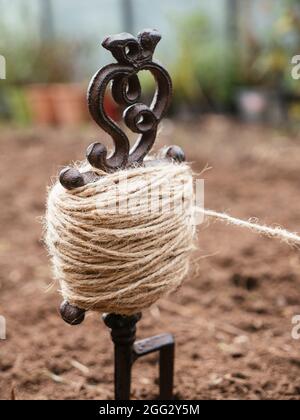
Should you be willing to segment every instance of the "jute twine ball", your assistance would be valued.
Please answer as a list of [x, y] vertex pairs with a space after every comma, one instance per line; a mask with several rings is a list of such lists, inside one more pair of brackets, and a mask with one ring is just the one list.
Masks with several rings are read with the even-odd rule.
[[192, 174], [188, 164], [167, 162], [159, 165], [133, 168], [109, 174], [105, 173], [96, 181], [70, 191], [65, 189], [58, 181], [49, 191], [46, 219], [46, 242], [53, 262], [54, 276], [59, 280], [62, 297], [71, 304], [83, 309], [129, 315], [139, 312], [155, 303], [159, 298], [177, 289], [181, 284], [188, 271], [191, 252], [193, 248], [194, 225], [193, 221], [194, 198]]

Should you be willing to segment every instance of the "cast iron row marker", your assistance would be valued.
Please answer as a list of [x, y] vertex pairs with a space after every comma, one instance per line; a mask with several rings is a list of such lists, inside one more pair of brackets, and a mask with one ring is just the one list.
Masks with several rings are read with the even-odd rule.
[[[149, 153], [155, 141], [158, 124], [165, 114], [170, 104], [172, 93], [172, 83], [168, 72], [159, 64], [152, 59], [155, 48], [162, 36], [155, 30], [144, 30], [135, 37], [127, 33], [110, 36], [103, 41], [102, 46], [111, 52], [117, 62], [106, 66], [99, 70], [92, 79], [88, 91], [88, 104], [90, 113], [95, 122], [106, 132], [111, 136], [114, 144], [114, 151], [108, 158], [106, 147], [100, 143], [93, 143], [87, 148], [86, 157], [92, 167], [109, 173], [135, 166], [159, 165], [164, 161], [171, 161], [182, 162], [186, 159], [183, 151], [179, 146], [170, 146], [160, 151], [161, 159], [144, 161], [145, 156]], [[104, 322], [111, 330], [111, 335], [115, 350], [115, 400], [130, 400], [131, 378], [131, 369], [134, 362], [142, 356], [158, 351], [160, 355], [159, 367], [160, 399], [173, 399], [174, 352], [175, 344], [173, 336], [167, 333], [135, 342], [137, 322], [141, 319], [141, 314], [126, 316], [111, 313], [102, 315]], [[110, 84], [113, 98], [115, 102], [124, 108], [123, 118], [126, 125], [131, 131], [139, 134], [137, 141], [130, 151], [130, 142], [121, 128], [106, 114], [104, 107], [104, 97], [106, 90]], [[98, 180], [100, 176], [92, 170], [82, 173], [75, 168], [67, 167], [60, 172], [59, 180], [63, 187], [69, 190], [80, 187]], [[156, 82], [156, 90], [152, 103], [149, 107], [139, 102], [141, 94], [141, 88], [137, 73], [143, 69], [151, 72]], [[60, 311], [63, 320], [69, 324], [76, 325], [82, 323], [85, 317], [85, 310], [74, 306], [65, 301], [61, 304]]]

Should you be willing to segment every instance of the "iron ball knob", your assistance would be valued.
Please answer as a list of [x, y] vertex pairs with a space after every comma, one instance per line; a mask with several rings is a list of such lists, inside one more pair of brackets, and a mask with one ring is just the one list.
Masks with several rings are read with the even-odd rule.
[[176, 145], [171, 145], [173, 146], [169, 146], [165, 151], [165, 157], [173, 160], [179, 163], [181, 163], [185, 161], [186, 159], [185, 154], [181, 147], [180, 147]]
[[71, 325], [77, 325], [82, 323], [85, 317], [85, 310], [77, 307], [70, 304], [66, 301], [63, 301], [61, 305], [60, 306], [60, 313], [63, 320], [67, 323]]

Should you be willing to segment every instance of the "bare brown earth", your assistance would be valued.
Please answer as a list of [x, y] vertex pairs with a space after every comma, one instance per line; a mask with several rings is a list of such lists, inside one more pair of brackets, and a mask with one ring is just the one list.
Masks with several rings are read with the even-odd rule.
[[[198, 251], [194, 254], [192, 271], [181, 290], [145, 312], [138, 330], [139, 339], [170, 330], [175, 336], [177, 341], [175, 388], [177, 399], [300, 399], [300, 342], [291, 338], [292, 316], [300, 313], [300, 252], [282, 243], [218, 223], [205, 223], [198, 228]], [[82, 129], [62, 131], [38, 128], [25, 130], [2, 128], [0, 136], [0, 314], [7, 318], [7, 341], [0, 341], [0, 399], [10, 399], [13, 392], [17, 399], [113, 399], [113, 356], [109, 333], [97, 314], [89, 314], [85, 322], [76, 328], [63, 323], [58, 314], [60, 299], [56, 284], [49, 288], [52, 283], [48, 258], [42, 242], [42, 217], [45, 209], [46, 187], [62, 166], [73, 160], [81, 159], [88, 144], [103, 135], [93, 126]], [[184, 147], [196, 173], [209, 164], [212, 168], [203, 175], [205, 179], [205, 203], [208, 208], [229, 212], [238, 217], [247, 218], [254, 216], [269, 224], [277, 223], [294, 231], [300, 231], [300, 137], [268, 128], [241, 125], [221, 117], [211, 117], [190, 126], [165, 121], [160, 143], [177, 143]], [[157, 395], [157, 374], [156, 355], [137, 362], [133, 372], [133, 399], [154, 399]]]

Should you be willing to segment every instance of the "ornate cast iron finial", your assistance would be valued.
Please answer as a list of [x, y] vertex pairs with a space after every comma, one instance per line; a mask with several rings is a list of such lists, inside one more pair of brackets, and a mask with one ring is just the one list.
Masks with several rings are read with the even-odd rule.
[[[106, 148], [98, 142], [89, 147], [87, 157], [92, 165], [107, 172], [111, 172], [131, 165], [135, 163], [141, 164], [144, 158], [154, 144], [158, 124], [164, 115], [170, 103], [172, 91], [172, 83], [168, 72], [159, 64], [151, 59], [161, 36], [156, 30], [144, 30], [135, 37], [127, 33], [110, 36], [103, 41], [102, 46], [110, 51], [118, 62], [104, 67], [98, 71], [91, 81], [88, 93], [88, 102], [91, 115], [98, 125], [111, 135], [115, 145], [115, 149], [112, 155], [108, 158]], [[130, 144], [126, 135], [107, 115], [103, 105], [105, 92], [110, 82], [112, 82], [112, 95], [115, 102], [126, 108], [123, 115], [125, 123], [130, 130], [140, 134], [133, 148], [129, 150]], [[141, 88], [137, 73], [143, 70], [150, 71], [155, 79], [157, 87], [151, 106], [149, 107], [139, 102], [141, 94]]]
[[[118, 63], [109, 64], [98, 71], [91, 80], [88, 90], [88, 103], [90, 114], [97, 124], [112, 137], [115, 146], [112, 155], [107, 158], [107, 150], [105, 146], [97, 142], [90, 145], [86, 153], [87, 158], [92, 167], [108, 172], [112, 172], [129, 167], [134, 164], [142, 165], [144, 158], [153, 146], [157, 132], [158, 124], [165, 114], [169, 106], [172, 94], [172, 83], [168, 72], [159, 64], [152, 59], [157, 44], [162, 36], [155, 30], [144, 30], [135, 37], [127, 33], [109, 36], [102, 43], [103, 47], [110, 51]], [[128, 138], [124, 132], [106, 113], [104, 106], [105, 93], [110, 84], [113, 98], [115, 102], [124, 108], [123, 116], [125, 123], [130, 130], [140, 134], [134, 146], [130, 149], [130, 144]], [[95, 172], [81, 173], [74, 168], [65, 168], [60, 175], [60, 181], [65, 188], [70, 189], [76, 188], [99, 179]], [[151, 72], [156, 82], [156, 90], [150, 107], [140, 102], [141, 90], [138, 73], [143, 70]], [[185, 160], [184, 152], [177, 146], [170, 146], [161, 153], [162, 158], [181, 162]]]
[[[115, 147], [111, 156], [107, 157], [107, 148], [100, 143], [94, 143], [89, 146], [86, 153], [87, 158], [92, 167], [103, 170], [108, 173], [134, 165], [142, 165], [144, 158], [151, 149], [156, 137], [158, 124], [165, 114], [169, 106], [172, 94], [172, 83], [168, 72], [159, 64], [152, 59], [157, 44], [162, 36], [155, 30], [144, 30], [135, 37], [127, 33], [123, 33], [107, 37], [102, 43], [102, 46], [111, 52], [117, 62], [106, 66], [99, 70], [91, 80], [88, 90], [88, 103], [90, 114], [97, 124], [112, 137]], [[106, 90], [111, 83], [112, 98], [115, 102], [124, 108], [123, 116], [125, 123], [130, 130], [140, 135], [131, 150], [128, 138], [124, 132], [106, 113], [104, 106], [104, 98]], [[75, 168], [67, 167], [61, 171], [59, 178], [62, 185], [69, 190], [80, 187], [99, 179], [99, 175], [93, 171], [82, 173]], [[138, 73], [143, 70], [150, 71], [156, 82], [156, 90], [150, 107], [140, 102], [141, 90]], [[64, 301], [60, 309], [62, 317], [66, 322], [73, 325], [81, 323], [84, 318], [84, 310], [75, 307]], [[162, 159], [172, 160], [180, 162], [186, 160], [183, 150], [177, 146], [169, 146], [161, 152]], [[162, 160], [146, 163], [152, 165]]]

